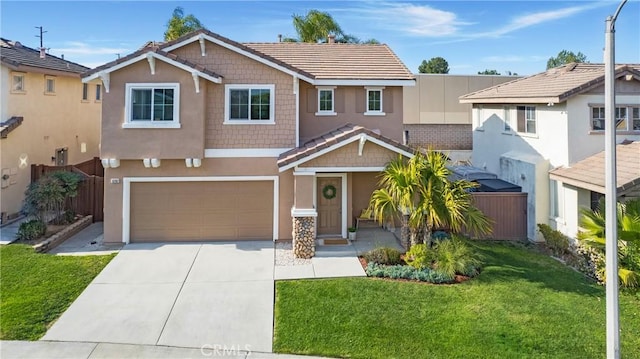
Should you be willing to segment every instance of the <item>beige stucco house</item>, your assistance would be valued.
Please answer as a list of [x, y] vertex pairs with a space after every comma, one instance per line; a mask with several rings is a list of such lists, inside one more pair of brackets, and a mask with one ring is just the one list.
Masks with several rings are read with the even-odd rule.
[[[580, 64], [573, 63], [462, 96], [460, 102], [473, 105], [473, 164], [498, 174], [499, 178], [518, 185], [528, 194], [528, 238], [533, 241], [542, 240], [542, 236], [536, 229], [536, 223], [546, 223], [574, 239], [579, 229], [579, 209], [591, 206], [604, 192], [604, 167], [600, 161], [603, 157], [604, 141], [604, 66], [600, 64]], [[616, 66], [615, 76], [616, 96], [616, 140], [618, 144], [640, 141], [640, 64], [621, 64]], [[637, 144], [618, 146], [621, 155], [618, 159], [618, 196], [637, 195], [640, 178], [640, 152]]]
[[143, 49], [83, 74], [83, 82], [101, 80], [105, 90], [102, 117], [101, 159], [105, 168], [105, 242], [248, 240], [296, 239], [296, 243], [312, 246], [316, 235], [345, 237], [354, 217], [367, 207], [369, 198], [376, 185], [376, 177], [387, 161], [400, 155], [411, 156], [411, 149], [402, 145], [403, 87], [414, 85], [414, 77], [387, 45], [280, 43], [239, 43], [206, 30], [200, 30], [168, 43]]
[[472, 105], [465, 103], [460, 103], [458, 98], [463, 95], [517, 79], [519, 76], [425, 74], [416, 74], [416, 86], [405, 88], [403, 95], [403, 115], [404, 143], [412, 147], [423, 148], [430, 148], [445, 152], [454, 161], [470, 161], [473, 142], [472, 115]]
[[0, 132], [0, 161], [1, 174], [0, 207], [3, 222], [8, 218], [16, 217], [21, 209], [25, 191], [31, 179], [30, 164], [62, 165], [79, 163], [99, 155], [100, 122], [102, 86], [98, 81], [82, 84], [80, 77], [88, 68], [6, 39], [0, 39]]

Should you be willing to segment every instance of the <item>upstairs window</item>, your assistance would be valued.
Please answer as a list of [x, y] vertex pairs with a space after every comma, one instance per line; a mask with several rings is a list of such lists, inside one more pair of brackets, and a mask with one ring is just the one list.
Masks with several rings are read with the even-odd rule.
[[82, 83], [82, 99], [83, 101], [87, 101], [88, 99], [88, 84], [84, 83], [83, 85]]
[[102, 86], [99, 84], [96, 85], [96, 89], [95, 100], [97, 101], [101, 101], [101, 92]]
[[23, 74], [13, 74], [12, 78], [12, 84], [11, 91], [14, 92], [24, 92], [25, 90], [25, 75]]
[[[616, 131], [640, 131], [640, 107], [636, 106], [618, 106], [615, 111]], [[591, 107], [591, 129], [594, 131], [605, 131], [605, 110], [604, 106]]]
[[383, 87], [374, 88], [370, 87], [366, 89], [366, 100], [367, 102], [365, 115], [384, 115], [383, 108]]
[[225, 85], [225, 123], [228, 124], [271, 124], [275, 122], [274, 107], [274, 99], [275, 85]]
[[511, 124], [511, 107], [509, 106], [505, 106], [503, 107], [504, 117], [504, 132], [511, 132], [512, 129]]
[[179, 128], [179, 84], [175, 83], [152, 83], [148, 84], [126, 84], [126, 118], [123, 127], [128, 128], [160, 127], [171, 128]]
[[334, 87], [318, 87], [318, 111], [315, 115], [335, 115], [334, 104]]
[[55, 94], [55, 79], [54, 77], [46, 76], [45, 79], [45, 94]]
[[536, 134], [537, 129], [536, 116], [536, 108], [533, 106], [517, 106], [517, 131], [521, 133], [532, 134]]

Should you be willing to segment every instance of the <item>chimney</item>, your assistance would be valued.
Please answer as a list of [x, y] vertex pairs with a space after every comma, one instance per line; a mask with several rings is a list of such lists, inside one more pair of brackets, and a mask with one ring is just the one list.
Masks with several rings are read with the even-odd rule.
[[278, 42], [282, 42], [282, 34], [278, 34]]
[[61, 59], [64, 60], [64, 54], [61, 54]]
[[328, 43], [331, 44], [335, 43], [335, 35], [333, 34], [329, 34], [328, 37]]
[[46, 49], [43, 47], [41, 47], [40, 50], [40, 57], [41, 59], [45, 59], [46, 55]]

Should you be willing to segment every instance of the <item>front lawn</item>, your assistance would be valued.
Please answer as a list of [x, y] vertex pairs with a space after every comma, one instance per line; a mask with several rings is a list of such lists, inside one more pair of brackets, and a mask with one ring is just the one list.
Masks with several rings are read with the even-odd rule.
[[[433, 285], [411, 282], [398, 282], [370, 278], [282, 281], [276, 283], [274, 347], [275, 352], [359, 358], [599, 358], [605, 357], [605, 292], [603, 287], [593, 284], [578, 273], [550, 258], [517, 244], [488, 242], [474, 242], [486, 261], [483, 272], [474, 280], [454, 285]], [[640, 294], [623, 293], [620, 297], [622, 357], [640, 358]]]
[[0, 340], [36, 340], [43, 336], [50, 325], [54, 321], [62, 314], [101, 270], [107, 265], [114, 255], [100, 256], [58, 256], [35, 253], [31, 246], [14, 244], [0, 246]]

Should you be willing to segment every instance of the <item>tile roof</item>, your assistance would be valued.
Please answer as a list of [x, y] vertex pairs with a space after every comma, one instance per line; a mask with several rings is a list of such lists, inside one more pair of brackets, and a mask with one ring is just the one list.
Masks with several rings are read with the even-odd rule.
[[[568, 98], [604, 84], [604, 64], [572, 63], [551, 69], [541, 73], [504, 83], [485, 89], [461, 96], [460, 103], [503, 103], [524, 102], [528, 103], [539, 102], [563, 102]], [[628, 73], [640, 81], [640, 64], [616, 65], [616, 75], [621, 76]]]
[[23, 121], [23, 117], [19, 116], [14, 116], [9, 119], [9, 120], [2, 122], [0, 122], [0, 138], [7, 138], [8, 134], [12, 131], [19, 126], [20, 126]]
[[66, 72], [73, 74], [80, 74], [88, 70], [89, 68], [73, 62], [48, 54], [47, 53], [44, 59], [40, 58], [40, 51], [23, 45], [18, 42], [0, 38], [0, 61], [5, 64], [13, 68], [18, 69], [22, 66], [27, 66], [51, 70]]
[[281, 42], [273, 43], [240, 43], [205, 29], [200, 29], [172, 41], [163, 43], [150, 41], [146, 43], [137, 51], [123, 58], [101, 66], [84, 74], [86, 76], [122, 62], [150, 49], [169, 52], [182, 43], [195, 41], [199, 35], [205, 35], [238, 49], [260, 57], [272, 63], [311, 79], [360, 80], [415, 80], [414, 76], [386, 44], [322, 44]]
[[354, 44], [332, 43], [307, 43], [278, 42], [274, 43], [244, 43], [246, 46], [311, 74], [317, 79], [395, 80], [412, 80], [416, 78], [386, 44]]
[[[568, 167], [561, 167], [550, 171], [550, 177], [575, 186], [602, 193], [604, 193], [605, 183], [605, 166], [604, 151], [582, 160]], [[616, 150], [617, 177], [618, 195], [624, 194], [624, 192], [636, 186], [640, 186], [640, 141], [632, 142], [628, 141], [617, 145]]]
[[365, 134], [376, 139], [384, 142], [405, 152], [411, 153], [415, 153], [414, 150], [396, 141], [390, 139], [362, 126], [354, 125], [350, 123], [308, 141], [301, 146], [283, 153], [279, 157], [277, 163], [279, 167], [285, 166], [321, 151], [325, 149], [361, 134]]
[[148, 47], [144, 47], [139, 50], [128, 55], [115, 60], [90, 70], [83, 73], [81, 77], [86, 77], [103, 70], [128, 61], [145, 53], [153, 52], [185, 65], [213, 77], [221, 78], [223, 77], [199, 64], [191, 62], [172, 53], [167, 52], [153, 46]]

